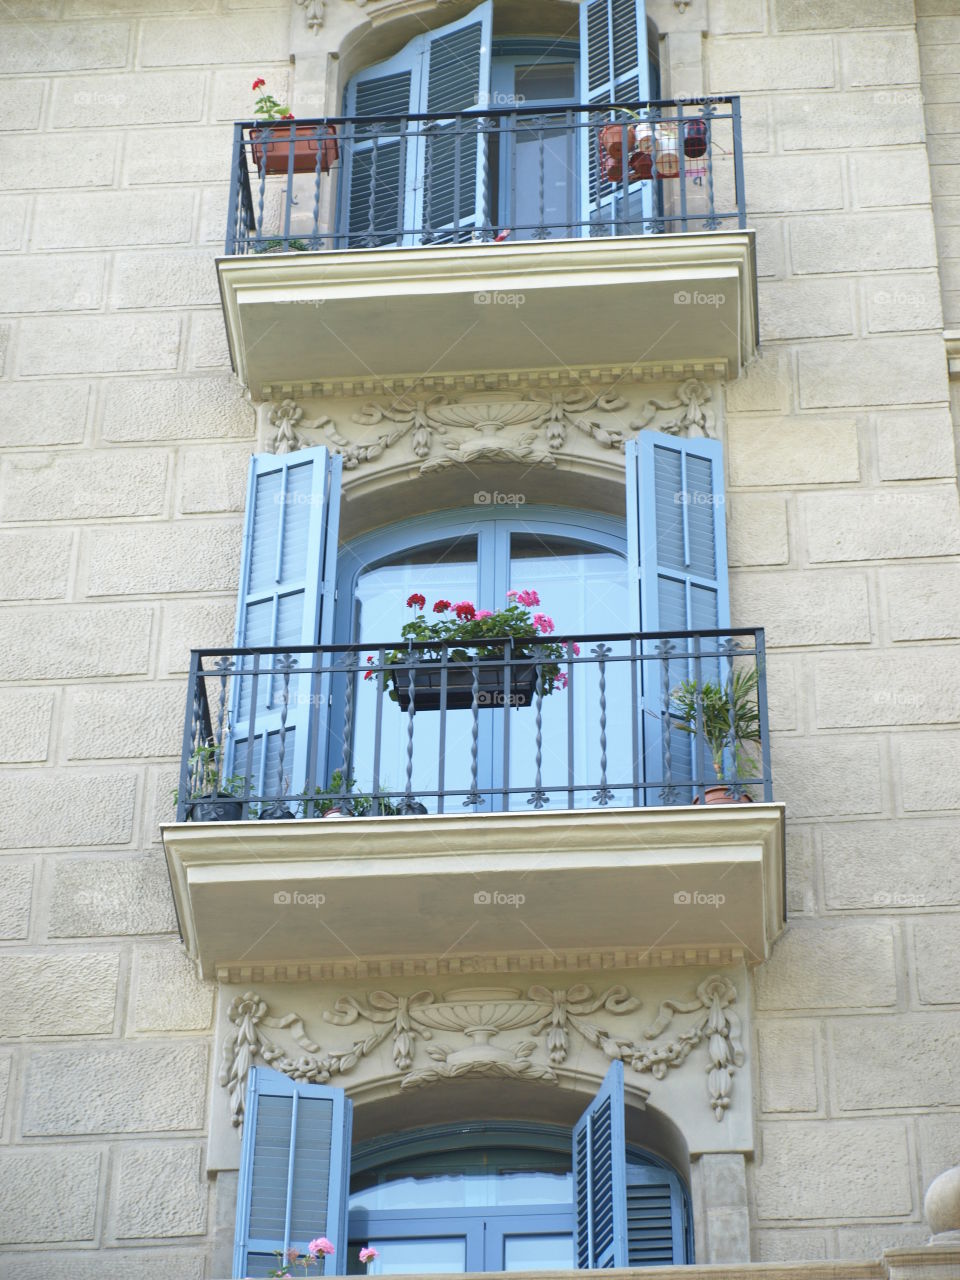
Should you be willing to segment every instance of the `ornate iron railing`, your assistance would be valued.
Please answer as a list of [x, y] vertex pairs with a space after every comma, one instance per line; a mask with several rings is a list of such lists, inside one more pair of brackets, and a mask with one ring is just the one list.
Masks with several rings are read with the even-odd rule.
[[246, 121], [235, 124], [226, 255], [465, 242], [650, 234], [746, 226], [739, 97], [719, 97], [637, 103], [488, 108], [444, 116], [338, 117], [271, 122]]
[[533, 641], [489, 640], [438, 645], [396, 643], [298, 648], [193, 650], [178, 797], [178, 820], [319, 817], [333, 811], [348, 816], [380, 814], [685, 804], [703, 801], [708, 788], [720, 787], [725, 799], [772, 799], [763, 630], [548, 637]]

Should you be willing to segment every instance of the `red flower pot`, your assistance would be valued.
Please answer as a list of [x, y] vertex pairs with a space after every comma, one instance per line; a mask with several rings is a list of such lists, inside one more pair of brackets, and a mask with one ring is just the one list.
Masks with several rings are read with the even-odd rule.
[[[320, 126], [326, 137], [309, 136], [317, 131], [307, 126], [300, 126], [293, 147], [294, 154], [293, 173], [311, 173], [316, 170], [318, 150], [320, 154], [320, 173], [328, 173], [339, 157], [335, 125]], [[251, 135], [253, 160], [258, 169], [269, 174], [283, 174], [288, 172], [290, 145], [292, 130], [290, 125], [271, 124], [262, 129], [252, 130]]]
[[616, 160], [621, 158], [624, 134], [627, 134], [628, 146], [632, 151], [635, 141], [635, 130], [633, 126], [626, 126], [619, 124], [610, 124], [602, 127], [599, 131], [599, 142], [609, 157]]
[[[730, 791], [724, 784], [705, 787], [704, 804], [721, 804], [752, 803], [751, 797], [745, 793], [736, 800]], [[693, 799], [695, 804], [701, 803], [699, 795]]]

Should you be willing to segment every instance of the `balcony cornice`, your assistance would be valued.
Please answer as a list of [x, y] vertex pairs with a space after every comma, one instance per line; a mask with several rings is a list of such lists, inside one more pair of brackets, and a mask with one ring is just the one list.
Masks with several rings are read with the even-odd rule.
[[[240, 378], [258, 400], [270, 387], [335, 381], [342, 386], [415, 377], [455, 377], [488, 373], [510, 378], [519, 372], [629, 367], [641, 378], [649, 367], [721, 368], [733, 379], [756, 350], [758, 332], [754, 233], [748, 229], [712, 232], [500, 244], [471, 244], [288, 253], [218, 259], [218, 270], [232, 360]], [[515, 300], [483, 306], [479, 298]]]
[[[622, 967], [687, 964], [757, 963], [766, 957], [784, 922], [783, 805], [756, 804], [524, 813], [430, 815], [285, 822], [189, 823], [166, 825], [162, 832], [184, 943], [206, 976], [232, 980], [370, 972], [398, 962], [411, 972], [454, 972], [464, 956], [489, 958], [497, 970], [575, 966], [585, 956], [595, 968], [604, 954]], [[474, 900], [477, 893], [523, 894], [522, 910]], [[290, 900], [297, 893], [324, 897], [319, 907]], [[708, 901], [675, 902], [677, 893], [699, 894]]]

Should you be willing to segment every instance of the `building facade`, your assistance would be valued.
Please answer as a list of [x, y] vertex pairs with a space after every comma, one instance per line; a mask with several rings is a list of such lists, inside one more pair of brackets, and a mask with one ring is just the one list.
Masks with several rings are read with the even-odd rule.
[[[276, 1249], [327, 1234], [338, 1249], [325, 1271], [359, 1273], [358, 1247], [372, 1242], [379, 1274], [727, 1264], [725, 1274], [891, 1276], [960, 1275], [960, 947], [958, 879], [960, 551], [954, 374], [960, 377], [960, 2], [954, 0], [187, 0], [25, 0], [0, 20], [0, 214], [0, 619], [8, 667], [1, 690], [0, 1270], [14, 1275], [201, 1280], [269, 1273]], [[508, 607], [548, 615], [504, 643], [484, 643], [475, 615]], [[449, 623], [448, 642], [408, 642], [410, 621]]]

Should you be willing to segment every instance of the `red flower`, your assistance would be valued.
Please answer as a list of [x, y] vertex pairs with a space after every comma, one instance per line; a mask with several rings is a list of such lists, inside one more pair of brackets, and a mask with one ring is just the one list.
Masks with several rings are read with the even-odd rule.
[[466, 601], [456, 603], [453, 607], [459, 620], [465, 621], [474, 619], [476, 613], [474, 605]]
[[426, 605], [425, 597], [419, 593], [413, 593], [408, 598], [406, 602], [407, 607], [416, 607], [421, 609]]
[[440, 599], [435, 602], [432, 610], [436, 613], [441, 613], [447, 611], [452, 607], [450, 601], [444, 599]]
[[[368, 680], [374, 677], [375, 673], [373, 670], [367, 670], [364, 675], [364, 679]], [[374, 663], [374, 655], [367, 656], [367, 662], [368, 666]]]
[[295, 119], [293, 113], [287, 112], [279, 118], [283, 119], [287, 119], [291, 120]]
[[266, 82], [262, 77], [255, 79], [252, 85], [252, 89], [256, 90], [264, 86]]

